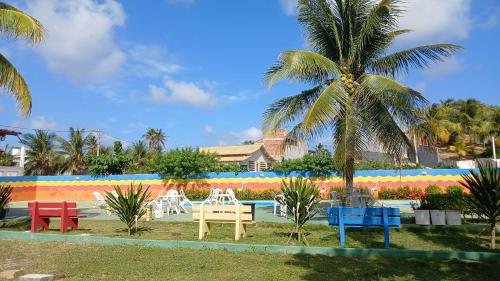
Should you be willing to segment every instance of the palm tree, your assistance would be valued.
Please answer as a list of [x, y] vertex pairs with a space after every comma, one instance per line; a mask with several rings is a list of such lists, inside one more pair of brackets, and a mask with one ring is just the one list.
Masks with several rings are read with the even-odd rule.
[[135, 162], [136, 162], [146, 157], [147, 155], [148, 150], [145, 142], [143, 141], [137, 141], [136, 143], [135, 141], [129, 149], [131, 155], [134, 161]]
[[146, 133], [143, 137], [148, 144], [149, 153], [154, 151], [159, 152], [165, 147], [165, 145], [166, 136], [162, 129], [157, 129], [149, 128]]
[[402, 12], [397, 0], [384, 0], [376, 2], [369, 0], [298, 0], [298, 20], [303, 26], [312, 50], [294, 50], [281, 53], [277, 63], [266, 72], [265, 78], [269, 86], [284, 78], [312, 84], [313, 87], [297, 95], [283, 98], [276, 101], [269, 106], [264, 115], [264, 128], [274, 129], [294, 124], [286, 138], [286, 143], [292, 143], [298, 140], [311, 140], [323, 134], [330, 134], [335, 148], [333, 160], [337, 168], [342, 174], [346, 183], [346, 191], [349, 203], [352, 192], [355, 161], [360, 158], [369, 141], [376, 141], [387, 154], [399, 161], [407, 148], [414, 149], [411, 141], [405, 133], [410, 130], [420, 122], [418, 111], [427, 103], [426, 99], [418, 92], [401, 84], [394, 80], [396, 76], [407, 73], [412, 68], [424, 68], [431, 62], [443, 60], [462, 47], [449, 44], [440, 44], [421, 46], [405, 50], [389, 53], [392, 44], [397, 37], [411, 31], [398, 29], [398, 18]]
[[[2, 32], [8, 37], [15, 39], [20, 38], [20, 37], [26, 39], [29, 43], [36, 44], [42, 40], [44, 33], [44, 28], [38, 21], [27, 14], [8, 4], [0, 2], [0, 31]], [[4, 90], [13, 95], [16, 100], [21, 113], [25, 116], [30, 115], [32, 104], [30, 91], [26, 82], [22, 76], [14, 66], [0, 52], [0, 87]]]
[[85, 156], [88, 152], [91, 138], [92, 134], [85, 134], [85, 129], [75, 129], [71, 127], [69, 129], [69, 140], [59, 137], [57, 138], [60, 144], [61, 154], [65, 157], [62, 169], [63, 171], [67, 171], [73, 174], [81, 174], [86, 171], [87, 165], [85, 160]]
[[41, 130], [35, 130], [35, 134], [23, 134], [21, 138], [20, 142], [27, 147], [26, 158], [26, 162], [24, 167], [26, 175], [53, 175], [59, 172], [60, 162], [61, 160], [56, 151], [56, 134]]

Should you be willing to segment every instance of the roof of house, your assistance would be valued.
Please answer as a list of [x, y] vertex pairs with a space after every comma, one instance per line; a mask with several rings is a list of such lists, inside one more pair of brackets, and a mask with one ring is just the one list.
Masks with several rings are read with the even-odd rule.
[[263, 144], [259, 143], [260, 144], [240, 145], [218, 146], [204, 147], [200, 147], [200, 150], [204, 152], [215, 153], [218, 155], [221, 162], [239, 162], [243, 161], [247, 159], [255, 152], [261, 149], [265, 155], [271, 158], [268, 154], [266, 150], [264, 149]]

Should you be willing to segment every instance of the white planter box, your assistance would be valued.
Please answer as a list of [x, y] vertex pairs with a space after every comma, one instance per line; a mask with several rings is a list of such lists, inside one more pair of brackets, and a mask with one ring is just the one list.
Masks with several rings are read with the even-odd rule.
[[461, 215], [459, 211], [455, 210], [446, 210], [446, 224], [449, 225], [460, 225], [462, 224]]
[[446, 214], [444, 210], [430, 210], [430, 213], [432, 225], [446, 225]]
[[431, 225], [430, 216], [429, 210], [414, 210], [415, 218], [415, 223], [418, 225]]

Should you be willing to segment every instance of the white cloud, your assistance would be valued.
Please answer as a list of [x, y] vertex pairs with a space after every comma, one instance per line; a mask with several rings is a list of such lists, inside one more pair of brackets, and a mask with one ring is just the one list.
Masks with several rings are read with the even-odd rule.
[[221, 137], [218, 142], [220, 146], [221, 145], [234, 144], [239, 144], [243, 142], [243, 141], [250, 140], [254, 141], [258, 140], [262, 138], [262, 130], [255, 127], [250, 127], [250, 128], [237, 132], [230, 132], [223, 135]]
[[64, 129], [57, 122], [44, 116], [33, 116], [29, 118], [30, 119], [20, 121], [13, 123], [13, 126], [20, 127], [26, 127], [32, 129], [47, 130], [51, 131], [55, 130], [59, 130]]
[[115, 29], [125, 24], [125, 14], [120, 3], [113, 0], [96, 1], [92, 0], [67, 1], [49, 0], [33, 0], [28, 2], [28, 12], [43, 23], [47, 31], [45, 39], [40, 46], [36, 48], [47, 62], [50, 69], [55, 72], [61, 73], [73, 80], [96, 79], [102, 79], [115, 73], [126, 60], [126, 55], [117, 45], [114, 38]]
[[406, 11], [400, 19], [400, 28], [405, 28], [415, 30], [411, 33], [401, 37], [401, 41], [413, 43], [417, 42], [422, 43], [422, 41], [427, 42], [452, 39], [464, 39], [468, 36], [471, 26], [470, 12], [471, 0], [409, 0], [401, 4]]
[[429, 77], [431, 78], [435, 78], [447, 75], [448, 74], [455, 72], [461, 69], [463, 65], [463, 61], [458, 58], [454, 56], [448, 58], [444, 61], [440, 62], [439, 61], [434, 63], [428, 68], [424, 70], [424, 74]]
[[128, 54], [131, 61], [132, 61], [131, 66], [133, 70], [135, 75], [140, 76], [161, 76], [174, 73], [183, 68], [180, 65], [173, 63], [167, 61], [166, 51], [162, 47], [154, 45], [135, 45], [128, 50]]
[[288, 16], [293, 16], [297, 15], [297, 0], [278, 0], [280, 1], [280, 5], [284, 14]]
[[182, 104], [205, 108], [210, 108], [217, 105], [217, 98], [209, 91], [196, 84], [191, 82], [175, 81], [169, 78], [165, 78], [164, 87], [160, 87], [153, 85], [149, 85], [149, 99], [155, 102], [167, 104]]

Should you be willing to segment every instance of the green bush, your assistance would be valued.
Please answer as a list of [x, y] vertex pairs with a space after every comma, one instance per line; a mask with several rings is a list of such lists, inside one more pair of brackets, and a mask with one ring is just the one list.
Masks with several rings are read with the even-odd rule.
[[460, 186], [448, 186], [446, 189], [446, 193], [449, 194], [463, 194], [463, 188]]
[[386, 188], [382, 187], [379, 192], [378, 195], [379, 199], [386, 200], [417, 200], [423, 197], [424, 195], [422, 188], [416, 187], [402, 186], [404, 187], [392, 188]]
[[420, 209], [425, 210], [457, 210], [463, 213], [466, 209], [466, 206], [463, 201], [464, 195], [462, 192], [450, 192], [452, 193], [436, 194], [426, 194], [421, 200], [421, 205]]
[[439, 186], [435, 185], [430, 185], [425, 189], [425, 193], [428, 194], [440, 194], [441, 192], [441, 188]]
[[[235, 195], [238, 200], [273, 200], [275, 195], [275, 194], [279, 193], [279, 189], [274, 189], [270, 188], [261, 190], [257, 189], [257, 190], [249, 188], [244, 188], [242, 189], [233, 189]], [[210, 193], [210, 188], [187, 188], [183, 191], [185, 191], [187, 197], [191, 200], [197, 201], [201, 201], [206, 199]]]
[[292, 172], [296, 171], [301, 172], [310, 172], [314, 174], [319, 175], [330, 174], [335, 171], [332, 159], [332, 155], [329, 150], [321, 147], [319, 147], [314, 153], [308, 154], [301, 158], [297, 159], [284, 160], [283, 162], [277, 162], [273, 164], [272, 170], [276, 172]]

